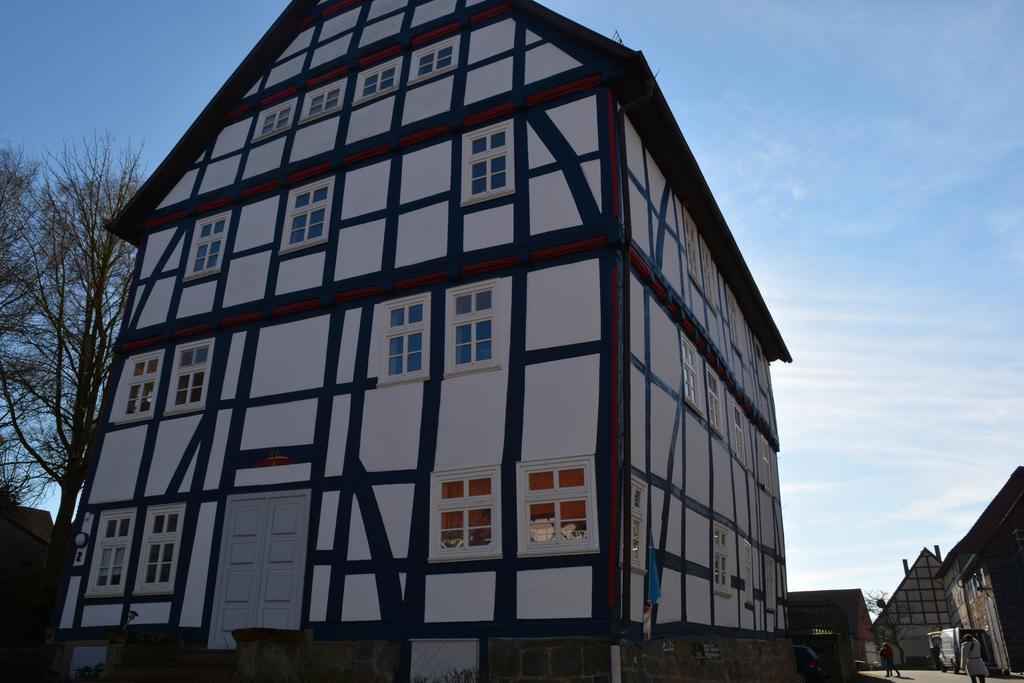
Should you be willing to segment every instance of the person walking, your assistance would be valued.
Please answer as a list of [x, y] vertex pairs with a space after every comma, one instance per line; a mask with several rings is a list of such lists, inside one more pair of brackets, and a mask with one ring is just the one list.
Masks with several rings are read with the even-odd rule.
[[895, 669], [897, 679], [898, 678], [902, 678], [901, 674], [894, 662], [894, 651], [892, 647], [888, 642], [884, 642], [879, 652], [886, 669], [886, 677], [890, 677]]
[[960, 654], [960, 662], [963, 669], [970, 677], [972, 683], [984, 683], [988, 673], [988, 669], [983, 659], [981, 646], [980, 642], [976, 640], [972, 634], [966, 634], [961, 645]]

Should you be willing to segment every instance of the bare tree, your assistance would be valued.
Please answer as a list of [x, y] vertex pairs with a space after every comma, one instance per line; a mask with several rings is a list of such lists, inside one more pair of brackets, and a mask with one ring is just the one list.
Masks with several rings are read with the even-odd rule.
[[900, 663], [906, 660], [902, 642], [908, 635], [910, 624], [910, 615], [900, 615], [899, 604], [890, 602], [890, 594], [883, 590], [864, 591], [866, 605], [872, 620], [872, 628], [879, 645], [884, 642], [888, 642], [900, 652]]
[[21, 239], [19, 280], [30, 309], [19, 325], [0, 336], [0, 409], [22, 461], [27, 461], [60, 490], [60, 501], [43, 579], [55, 584], [63, 571], [75, 505], [87, 471], [88, 459], [132, 271], [133, 247], [106, 230], [105, 225], [125, 206], [140, 182], [140, 151], [129, 148], [118, 154], [113, 137], [106, 135], [67, 144], [61, 152], [49, 156], [36, 187], [35, 216]]

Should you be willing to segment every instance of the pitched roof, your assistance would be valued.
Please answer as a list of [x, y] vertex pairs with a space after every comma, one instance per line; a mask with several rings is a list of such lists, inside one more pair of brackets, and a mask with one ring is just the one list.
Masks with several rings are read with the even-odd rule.
[[40, 541], [46, 544], [50, 543], [53, 526], [51, 515], [49, 511], [28, 507], [19, 506], [3, 511], [2, 515], [7, 519]]
[[[923, 560], [926, 564], [929, 558], [938, 563], [939, 559], [935, 553], [927, 548], [923, 548], [900, 582], [896, 589], [892, 592], [886, 605], [882, 610], [883, 614], [894, 603], [894, 599], [903, 589], [907, 581], [914, 576], [914, 571]], [[937, 577], [940, 575], [937, 570], [933, 577]]]
[[[758, 338], [766, 359], [792, 362], [792, 358], [709, 187], [642, 52], [630, 49], [530, 0], [507, 0], [506, 4], [525, 12], [580, 40], [620, 58], [626, 73], [610, 83], [623, 103], [631, 103], [630, 118], [660, 168], [675, 189], [685, 188], [694, 194], [683, 196], [723, 276], [731, 286], [746, 320]], [[137, 226], [145, 215], [156, 207], [223, 125], [223, 116], [237, 105], [254, 81], [293, 39], [297, 24], [317, 6], [317, 0], [293, 0], [217, 93], [169, 154], [108, 228], [127, 241], [138, 244]], [[650, 144], [651, 140], [666, 141], [670, 144]]]
[[982, 513], [968, 532], [947, 554], [938, 571], [939, 576], [946, 575], [960, 554], [976, 554], [982, 550], [998, 529], [1004, 520], [1024, 498], [1024, 466], [1018, 466], [1000, 490]]

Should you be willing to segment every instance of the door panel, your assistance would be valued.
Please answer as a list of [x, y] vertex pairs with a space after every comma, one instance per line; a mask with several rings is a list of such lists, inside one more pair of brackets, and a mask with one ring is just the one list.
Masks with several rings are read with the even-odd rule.
[[236, 647], [230, 631], [237, 628], [256, 627], [294, 629], [299, 628], [308, 523], [308, 491], [298, 494], [288, 492], [276, 494], [238, 496], [228, 499], [221, 558], [210, 633], [209, 647], [219, 649]]

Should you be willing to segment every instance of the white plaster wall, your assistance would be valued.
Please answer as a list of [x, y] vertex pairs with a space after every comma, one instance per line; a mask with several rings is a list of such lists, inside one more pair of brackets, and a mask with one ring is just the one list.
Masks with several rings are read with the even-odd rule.
[[551, 267], [527, 273], [527, 310], [526, 349], [531, 350], [587, 342], [601, 339], [600, 277], [599, 260], [594, 259], [561, 266]]
[[58, 628], [65, 629], [73, 627], [78, 596], [81, 588], [81, 576], [70, 576], [68, 582], [68, 586]]
[[167, 318], [171, 297], [173, 293], [174, 285], [177, 278], [169, 277], [157, 281], [147, 286], [150, 291], [149, 296], [138, 320], [136, 328], [139, 329], [165, 322]]
[[323, 45], [315, 50], [311, 59], [310, 66], [311, 69], [342, 56], [348, 52], [352, 37], [350, 33]]
[[442, 381], [435, 469], [441, 470], [501, 463], [505, 432], [507, 385], [507, 372], [503, 370], [455, 376]]
[[581, 156], [585, 154], [598, 151], [599, 143], [596, 96], [592, 95], [582, 99], [549, 109], [546, 113], [569, 143], [576, 154]]
[[161, 209], [183, 201], [191, 196], [193, 191], [198, 173], [198, 169], [192, 169], [183, 174], [181, 178], [158, 206], [157, 208]]
[[515, 20], [507, 19], [473, 31], [470, 35], [470, 46], [468, 58], [468, 63], [470, 64], [507, 51], [513, 49], [515, 41]]
[[264, 200], [244, 206], [241, 211], [233, 248], [235, 253], [248, 249], [264, 245], [273, 242], [278, 218], [279, 198], [275, 196]]
[[198, 193], [201, 194], [215, 190], [234, 183], [238, 171], [241, 155], [235, 155], [219, 161], [207, 164]]
[[317, 405], [317, 399], [304, 400], [258, 407], [253, 407], [246, 410], [241, 441], [241, 450], [248, 450], [278, 446], [305, 445], [313, 442]]
[[[668, 479], [668, 472], [669, 462], [672, 456], [672, 438], [678, 412], [678, 403], [655, 383], [651, 385], [651, 472], [663, 479]], [[678, 470], [683, 466], [680, 460], [675, 466], [675, 476], [679, 476]], [[678, 441], [682, 442], [682, 436], [680, 432]]]
[[367, 20], [372, 20], [406, 6], [406, 0], [373, 0], [367, 15]]
[[714, 491], [713, 502], [715, 512], [720, 514], [731, 520], [734, 519], [733, 502], [733, 488], [731, 474], [731, 457], [720, 441], [715, 441], [712, 446], [713, 478], [713, 487]]
[[685, 560], [707, 567], [711, 568], [710, 551], [710, 520], [697, 512], [687, 508], [684, 514], [686, 527], [685, 550]]
[[154, 624], [168, 624], [170, 621], [171, 602], [146, 602], [144, 603], [132, 603], [129, 608], [138, 615], [132, 622], [133, 625]]
[[[651, 255], [650, 242], [650, 209], [646, 199], [642, 195], [634, 179], [630, 179], [627, 183], [629, 203], [633, 227], [632, 232], [632, 237], [640, 251], [646, 255]], [[643, 175], [640, 175], [640, 182], [643, 183]]]
[[400, 200], [403, 204], [451, 190], [451, 169], [452, 147], [451, 141], [444, 142], [403, 155]]
[[592, 571], [590, 567], [558, 567], [549, 569], [522, 571], [517, 572], [517, 619], [527, 619], [589, 618], [592, 614]]
[[212, 308], [217, 285], [216, 279], [182, 288], [176, 315], [177, 319], [210, 312]]
[[647, 326], [645, 318], [645, 288], [631, 272], [629, 289], [630, 305], [630, 319], [629, 323], [630, 345], [630, 352], [642, 362], [647, 364], [646, 351], [646, 330]]
[[261, 145], [250, 148], [242, 178], [246, 179], [280, 168], [287, 136], [281, 136]]
[[595, 451], [598, 419], [599, 375], [600, 355], [587, 356], [531, 365], [526, 368], [522, 459], [527, 460], [591, 454]]
[[220, 481], [227, 441], [231, 420], [231, 409], [218, 411], [213, 439], [211, 445], [204, 485], [204, 490], [214, 490], [220, 488]]
[[746, 489], [748, 479], [746, 473], [738, 463], [733, 462], [733, 471], [734, 499], [736, 506], [737, 523], [741, 531], [750, 534], [748, 500]]
[[261, 330], [252, 376], [251, 397], [259, 397], [322, 387], [324, 382], [330, 315], [320, 316], [266, 327]]
[[341, 33], [349, 30], [355, 26], [362, 10], [361, 6], [355, 9], [338, 15], [323, 22], [319, 39], [321, 42]]
[[347, 227], [339, 230], [334, 280], [341, 280], [378, 271], [381, 269], [385, 228], [384, 219]]
[[146, 235], [145, 244], [142, 263], [140, 271], [140, 279], [145, 279], [152, 275], [157, 263], [166, 251], [172, 240], [178, 235], [179, 227], [172, 227], [172, 228], [150, 233]]
[[339, 362], [336, 380], [338, 384], [352, 382], [354, 375], [355, 356], [357, 352], [362, 309], [354, 308], [345, 311], [342, 332], [342, 338], [339, 350]]
[[668, 496], [669, 504], [669, 510], [668, 525], [665, 550], [668, 552], [678, 556], [682, 556], [682, 528], [683, 506], [682, 501], [672, 495]]
[[326, 457], [325, 476], [339, 476], [343, 473], [345, 456], [349, 427], [350, 405], [350, 395], [346, 394], [333, 397], [331, 424], [329, 433]]
[[319, 622], [326, 621], [327, 603], [328, 605], [331, 570], [331, 566], [327, 565], [316, 565], [313, 569], [312, 581], [311, 585], [310, 594], [309, 622]]
[[121, 623], [121, 616], [123, 609], [123, 603], [118, 603], [114, 604], [88, 605], [83, 607], [81, 619], [81, 625], [83, 628], [99, 626], [119, 626]]
[[680, 349], [680, 330], [660, 305], [655, 299], [651, 299], [649, 309], [651, 345], [651, 368], [654, 373], [670, 386], [679, 386], [682, 370], [682, 359]]
[[685, 417], [686, 422], [685, 433], [686, 447], [685, 451], [686, 465], [686, 495], [705, 505], [710, 505], [710, 484], [708, 434], [705, 427], [691, 415], [687, 413]]
[[252, 123], [252, 117], [249, 117], [225, 127], [217, 137], [213, 150], [212, 157], [215, 158], [237, 151], [244, 145], [248, 137], [250, 127]]
[[581, 168], [596, 205], [599, 210], [603, 210], [603, 198], [601, 186], [602, 178], [602, 165], [600, 159], [593, 159], [593, 160], [581, 163]]
[[456, 0], [434, 0], [421, 5], [415, 8], [411, 25], [416, 26], [455, 12]]
[[292, 42], [280, 55], [276, 61], [279, 61], [295, 53], [308, 48], [311, 43], [314, 27], [311, 27], [298, 34]]
[[[407, 383], [369, 391], [365, 395], [361, 442], [359, 456], [368, 471], [381, 471], [413, 469], [417, 466], [423, 389], [422, 383]], [[395, 425], [401, 425], [402, 429], [396, 429]]]
[[403, 19], [403, 15], [399, 14], [394, 16], [385, 18], [373, 23], [367, 24], [364, 28], [361, 36], [359, 46], [363, 47], [391, 36], [399, 32]]
[[271, 69], [266, 80], [265, 87], [269, 88], [300, 73], [304, 62], [304, 55], [299, 55]]
[[342, 607], [342, 621], [380, 621], [380, 615], [376, 579], [374, 574], [357, 574], [344, 577], [344, 587]]
[[549, 164], [554, 163], [555, 159], [545, 144], [536, 133], [532, 125], [527, 123], [527, 143], [529, 166], [530, 170]]
[[194, 414], [179, 418], [160, 421], [154, 447], [144, 496], [156, 496], [165, 494], [175, 471], [185, 454], [186, 449], [200, 422], [201, 414]]
[[325, 251], [319, 251], [308, 255], [282, 260], [279, 264], [275, 294], [279, 295], [286, 294], [312, 288], [318, 288], [322, 286], [325, 263]]
[[316, 550], [333, 550], [338, 514], [340, 491], [325, 491], [322, 496], [318, 530], [317, 533]]
[[389, 131], [391, 128], [395, 105], [395, 97], [391, 95], [352, 110], [347, 131], [346, 145]]
[[423, 85], [409, 89], [406, 95], [402, 119], [402, 125], [406, 125], [450, 110], [452, 106], [454, 76], [449, 76], [431, 81]]
[[494, 208], [465, 214], [463, 233], [463, 251], [471, 251], [511, 243], [514, 238], [514, 211], [512, 203]]
[[513, 74], [513, 59], [510, 57], [505, 59], [476, 68], [468, 72], [465, 90], [464, 103], [467, 105], [511, 90]]
[[630, 400], [630, 411], [631, 421], [630, 442], [632, 462], [640, 468], [646, 467], [646, 427], [649, 417], [646, 404], [645, 376], [634, 366], [630, 366], [631, 385]]
[[581, 225], [582, 221], [564, 174], [560, 170], [540, 176], [531, 178], [529, 182], [530, 200], [530, 234], [534, 235], [552, 231]]
[[273, 467], [259, 467], [240, 469], [235, 472], [235, 486], [267, 486], [298, 482], [305, 482], [310, 480], [311, 470], [311, 463], [295, 463], [297, 464], [281, 465]]
[[387, 534], [392, 556], [396, 559], [408, 557], [408, 552], [415, 488], [415, 484], [374, 485], [373, 489]]
[[494, 607], [496, 576], [495, 572], [464, 572], [463, 573], [426, 575], [425, 623], [488, 621], [494, 620]]
[[244, 347], [245, 339], [247, 332], [237, 332], [232, 335], [228, 358], [225, 367], [224, 377], [221, 389], [220, 398], [223, 400], [230, 400], [235, 397]]
[[557, 47], [549, 43], [545, 43], [529, 49], [526, 53], [525, 83], [529, 84], [580, 66], [580, 62], [575, 59]]
[[682, 617], [681, 589], [682, 577], [680, 573], [667, 567], [662, 570], [660, 585], [662, 593], [658, 606], [658, 615], [657, 622], [662, 624], [680, 621]]
[[228, 307], [264, 298], [270, 257], [270, 251], [265, 251], [239, 258], [234, 258], [229, 265], [222, 305]]
[[401, 214], [398, 221], [395, 266], [399, 267], [443, 257], [447, 254], [449, 203], [445, 201], [413, 211]]
[[351, 506], [347, 559], [351, 561], [356, 560], [366, 560], [371, 559], [371, 555], [363, 521], [360, 506], [357, 498], [353, 498]]
[[686, 575], [685, 579], [686, 587], [686, 621], [693, 623], [706, 624], [711, 624], [710, 595], [710, 582], [706, 579], [690, 575]]
[[94, 504], [133, 499], [148, 427], [141, 425], [136, 427], [108, 432], [104, 438], [89, 496], [89, 503]]
[[391, 164], [390, 160], [386, 160], [348, 172], [345, 178], [345, 186], [343, 196], [342, 219], [347, 219], [386, 208], [387, 194]]
[[335, 116], [300, 128], [296, 131], [290, 157], [292, 163], [334, 149], [337, 137], [340, 117]]

